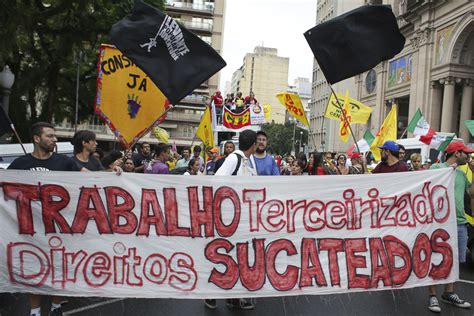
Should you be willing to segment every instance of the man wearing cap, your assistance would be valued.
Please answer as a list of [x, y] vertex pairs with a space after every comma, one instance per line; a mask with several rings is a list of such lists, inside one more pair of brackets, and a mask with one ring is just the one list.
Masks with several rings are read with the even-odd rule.
[[383, 146], [378, 146], [381, 150], [381, 161], [374, 169], [371, 173], [384, 173], [399, 172], [403, 172], [408, 171], [407, 163], [402, 163], [399, 159], [399, 145], [393, 141], [389, 141], [384, 142]]
[[263, 131], [258, 131], [256, 135], [257, 135], [257, 143], [256, 152], [254, 153], [254, 157], [256, 165], [257, 173], [259, 175], [280, 175], [280, 172], [275, 160], [271, 156], [266, 153], [267, 145], [267, 134]]
[[218, 153], [218, 149], [216, 147], [212, 147], [208, 150], [208, 154], [210, 159], [207, 161], [205, 169], [206, 173], [206, 175], [214, 175], [215, 173], [214, 171], [217, 160]]
[[[455, 204], [457, 221], [458, 239], [458, 249], [459, 263], [466, 262], [466, 254], [468, 237], [467, 226], [468, 222], [465, 217], [464, 208], [464, 193], [468, 194], [472, 197], [474, 190], [472, 183], [467, 179], [466, 174], [459, 170], [455, 170]], [[445, 151], [446, 155], [446, 159], [444, 163], [433, 164], [430, 169], [437, 169], [453, 167], [454, 169], [458, 166], [467, 164], [468, 158], [468, 154], [474, 152], [466, 147], [463, 142], [457, 141], [452, 141], [447, 147]], [[441, 300], [446, 303], [462, 308], [470, 308], [471, 304], [461, 299], [454, 291], [454, 283], [445, 284], [445, 292], [441, 295]], [[434, 312], [440, 312], [441, 310], [436, 295], [436, 286], [433, 285], [428, 287], [430, 295], [428, 309]]]

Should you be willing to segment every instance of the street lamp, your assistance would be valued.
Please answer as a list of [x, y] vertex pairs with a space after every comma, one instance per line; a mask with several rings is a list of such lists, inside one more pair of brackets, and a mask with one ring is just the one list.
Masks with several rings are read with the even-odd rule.
[[0, 87], [2, 91], [1, 92], [3, 96], [3, 107], [5, 111], [5, 112], [8, 116], [9, 106], [9, 102], [10, 90], [14, 83], [15, 77], [15, 76], [11, 71], [9, 66], [5, 65], [4, 69], [0, 72]]

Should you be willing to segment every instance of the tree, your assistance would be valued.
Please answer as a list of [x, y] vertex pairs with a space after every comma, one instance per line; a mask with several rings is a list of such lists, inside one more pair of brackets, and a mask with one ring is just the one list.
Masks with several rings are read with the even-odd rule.
[[[9, 113], [23, 139], [27, 139], [28, 127], [36, 121], [58, 122], [66, 118], [72, 120], [74, 116], [77, 63], [80, 56], [82, 57], [80, 76], [79, 115], [80, 120], [84, 120], [93, 114], [93, 107], [96, 90], [97, 56], [99, 45], [108, 42], [107, 36], [112, 26], [129, 12], [133, 5], [134, 0], [8, 0], [2, 0], [0, 6], [0, 19], [3, 23], [0, 29], [0, 65], [8, 64], [16, 76], [10, 99], [10, 108]], [[164, 0], [148, 0], [149, 3], [161, 9], [164, 9]]]
[[[299, 143], [301, 137], [302, 144], [307, 144], [308, 140], [308, 132], [305, 130], [297, 126], [296, 127], [294, 135], [293, 134], [294, 126], [294, 122], [287, 122], [284, 124], [269, 123], [262, 125], [262, 130], [267, 134], [268, 138], [268, 143], [271, 148], [271, 152], [280, 155], [286, 155], [290, 154], [293, 149], [293, 145], [295, 144], [296, 153], [299, 151], [299, 146], [295, 143]], [[300, 132], [304, 132], [301, 136]]]

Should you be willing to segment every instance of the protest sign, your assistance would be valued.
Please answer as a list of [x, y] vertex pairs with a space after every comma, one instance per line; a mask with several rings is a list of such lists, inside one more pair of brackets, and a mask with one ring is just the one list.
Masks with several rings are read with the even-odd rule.
[[252, 104], [249, 106], [250, 112], [250, 117], [251, 125], [258, 125], [265, 124], [265, 116], [263, 107], [259, 104], [257, 102], [256, 104]]
[[453, 169], [447, 168], [420, 172], [390, 174], [390, 185], [386, 185], [387, 175], [295, 177], [251, 177], [233, 177], [230, 185], [229, 177], [197, 177], [99, 173], [85, 173], [9, 171], [0, 171], [0, 212], [2, 227], [0, 234], [0, 292], [28, 292], [70, 296], [207, 298], [256, 297], [339, 293], [414, 287], [455, 282], [459, 275]]
[[165, 119], [164, 113], [169, 106], [169, 102], [163, 94], [141, 69], [137, 66], [117, 49], [112, 46], [102, 44], [99, 50], [97, 92], [95, 107], [95, 111], [105, 122], [114, 133], [119, 141], [127, 148], [131, 146], [147, 132], [152, 125], [156, 125]]

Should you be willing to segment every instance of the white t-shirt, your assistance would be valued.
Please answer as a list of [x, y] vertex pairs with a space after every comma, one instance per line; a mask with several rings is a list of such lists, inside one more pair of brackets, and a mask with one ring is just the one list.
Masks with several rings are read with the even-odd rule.
[[237, 150], [233, 152], [233, 153], [226, 157], [225, 161], [215, 174], [216, 176], [223, 175], [232, 175], [236, 168], [237, 167], [238, 159], [236, 155], [240, 155], [242, 157], [240, 166], [237, 172], [237, 176], [252, 176], [257, 175], [255, 166], [256, 166], [253, 155], [251, 155], [248, 159], [245, 155], [241, 150]]

